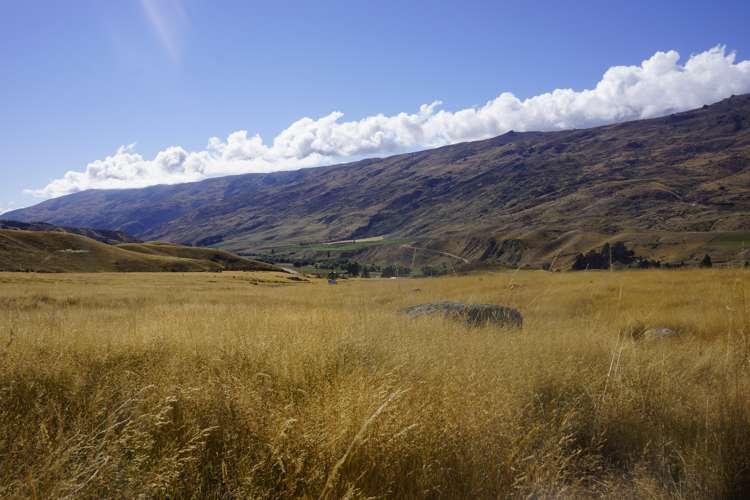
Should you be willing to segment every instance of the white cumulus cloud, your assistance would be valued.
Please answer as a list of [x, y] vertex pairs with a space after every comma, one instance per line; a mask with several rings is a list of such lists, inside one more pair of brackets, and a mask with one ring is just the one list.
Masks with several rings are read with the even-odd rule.
[[149, 160], [137, 153], [134, 145], [120, 147], [113, 155], [91, 163], [82, 171], [71, 171], [42, 188], [28, 191], [38, 197], [49, 198], [93, 188], [125, 188], [177, 183], [231, 174], [285, 170], [315, 166], [370, 156], [396, 153], [491, 137], [510, 131], [544, 131], [587, 127], [658, 116], [699, 107], [730, 96], [750, 92], [750, 60], [736, 62], [736, 54], [719, 46], [690, 57], [682, 65], [677, 51], [658, 52], [637, 66], [615, 66], [608, 69], [594, 88], [585, 90], [559, 89], [522, 100], [507, 91], [481, 106], [454, 111], [441, 110], [442, 103], [438, 101], [422, 106], [414, 113], [403, 112], [392, 116], [376, 115], [353, 121], [342, 121], [343, 113], [335, 112], [318, 119], [301, 118], [277, 135], [270, 144], [244, 130], [234, 132], [225, 139], [212, 137], [203, 151], [188, 151], [178, 146], [170, 146]]

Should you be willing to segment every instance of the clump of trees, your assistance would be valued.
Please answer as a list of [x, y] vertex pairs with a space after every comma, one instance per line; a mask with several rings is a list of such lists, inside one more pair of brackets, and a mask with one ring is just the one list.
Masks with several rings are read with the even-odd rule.
[[573, 270], [597, 269], [609, 269], [611, 265], [616, 263], [627, 266], [631, 265], [637, 260], [634, 251], [628, 249], [623, 242], [617, 242], [612, 245], [606, 242], [600, 251], [592, 250], [585, 254], [578, 254], [572, 267]]
[[652, 260], [643, 258], [638, 260], [637, 267], [641, 269], [656, 268], [662, 268], [662, 263], [658, 260]]
[[668, 269], [676, 269], [680, 268], [685, 267], [685, 265], [684, 261], [680, 261], [679, 263], [664, 263], [661, 267]]
[[702, 260], [700, 264], [701, 269], [702, 268], [711, 268], [713, 264], [711, 258], [707, 253]]
[[442, 268], [430, 266], [426, 266], [422, 267], [421, 271], [423, 276], [428, 277], [436, 277], [446, 275], [450, 272], [447, 266], [444, 263]]
[[412, 272], [411, 268], [399, 265], [390, 265], [383, 268], [381, 273], [381, 277], [385, 278], [398, 277], [403, 277], [410, 276]]
[[351, 261], [346, 264], [346, 272], [352, 277], [358, 277], [362, 271], [362, 267], [358, 262], [354, 261]]
[[379, 266], [362, 264], [356, 261], [342, 260], [341, 261], [316, 263], [315, 267], [319, 269], [325, 269], [334, 271], [338, 269], [345, 272], [348, 277], [355, 277], [370, 278], [372, 274], [371, 273], [379, 271]]

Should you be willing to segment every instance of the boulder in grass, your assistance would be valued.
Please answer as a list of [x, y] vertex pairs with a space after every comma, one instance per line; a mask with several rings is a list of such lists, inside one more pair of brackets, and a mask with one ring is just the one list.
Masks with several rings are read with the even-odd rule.
[[677, 333], [675, 329], [660, 326], [658, 327], [649, 327], [639, 321], [635, 321], [628, 324], [620, 330], [620, 335], [624, 337], [637, 341], [663, 339], [676, 337]]
[[407, 308], [402, 311], [412, 317], [432, 315], [441, 315], [465, 323], [470, 326], [480, 326], [489, 325], [506, 328], [522, 329], [523, 317], [518, 310], [506, 306], [491, 304], [469, 304], [454, 302], [439, 302], [416, 305]]
[[654, 328], [649, 328], [644, 331], [643, 336], [643, 340], [653, 340], [673, 337], [677, 334], [674, 329], [663, 327], [652, 327]]

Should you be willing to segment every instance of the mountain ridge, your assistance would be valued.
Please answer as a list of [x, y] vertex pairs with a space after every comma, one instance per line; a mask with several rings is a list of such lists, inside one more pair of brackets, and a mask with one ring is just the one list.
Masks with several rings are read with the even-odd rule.
[[[591, 128], [548, 132], [510, 132], [494, 138], [351, 163], [267, 174], [248, 174], [211, 179], [194, 183], [129, 190], [83, 191], [3, 215], [23, 221], [40, 221], [63, 225], [104, 227], [133, 234], [137, 238], [167, 240], [188, 244], [218, 246], [235, 251], [256, 252], [282, 245], [364, 238], [387, 235], [481, 260], [493, 245], [502, 249], [504, 241], [523, 241], [522, 253], [573, 232], [608, 239], [622, 233], [702, 233], [750, 231], [750, 95], [735, 96], [712, 105], [663, 117]], [[482, 252], [467, 252], [468, 243], [479, 238]], [[536, 257], [527, 263], [541, 264]]]

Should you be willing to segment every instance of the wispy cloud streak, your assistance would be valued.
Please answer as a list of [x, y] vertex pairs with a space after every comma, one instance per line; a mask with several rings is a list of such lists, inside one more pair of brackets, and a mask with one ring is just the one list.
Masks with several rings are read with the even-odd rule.
[[189, 26], [189, 18], [181, 0], [141, 0], [141, 5], [148, 20], [167, 53], [174, 62], [178, 62], [181, 57], [181, 41], [184, 30]]

